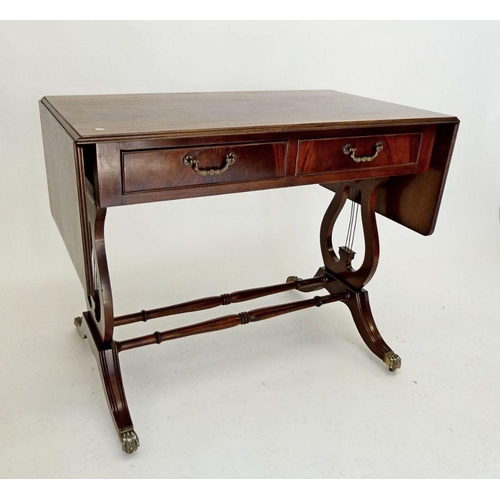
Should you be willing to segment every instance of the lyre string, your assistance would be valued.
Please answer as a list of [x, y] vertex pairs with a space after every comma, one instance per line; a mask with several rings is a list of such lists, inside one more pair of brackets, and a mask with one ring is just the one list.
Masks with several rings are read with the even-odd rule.
[[355, 201], [358, 196], [358, 193], [356, 189], [351, 200], [350, 218], [349, 221], [346, 238], [345, 246], [351, 250], [353, 246], [354, 242], [359, 211], [359, 204]]
[[349, 248], [349, 243], [351, 235], [353, 223], [354, 213], [354, 204], [351, 199], [351, 201], [350, 217], [346, 236], [345, 245], [345, 247]]

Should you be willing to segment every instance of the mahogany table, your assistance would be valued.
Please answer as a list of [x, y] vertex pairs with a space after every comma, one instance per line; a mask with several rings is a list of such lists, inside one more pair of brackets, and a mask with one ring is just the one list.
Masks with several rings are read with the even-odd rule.
[[[120, 370], [119, 353], [145, 345], [228, 328], [338, 301], [347, 305], [364, 343], [394, 372], [402, 362], [383, 339], [374, 322], [365, 286], [377, 268], [379, 249], [375, 212], [425, 236], [431, 234], [434, 229], [459, 122], [455, 117], [332, 91], [256, 92], [115, 95], [43, 97], [40, 108], [51, 211], [84, 289], [87, 310], [74, 321], [81, 336], [87, 339], [96, 358], [109, 408], [125, 453], [133, 453], [139, 445], [128, 408]], [[115, 317], [105, 248], [104, 227], [107, 208], [121, 205], [303, 185], [319, 184], [335, 193], [319, 230], [323, 264], [312, 278], [289, 277], [285, 283], [215, 296]], [[115, 327], [139, 321], [226, 305], [294, 289], [302, 292], [327, 291], [308, 299], [256, 309], [122, 341], [112, 339]], [[345, 245], [336, 250], [331, 243], [334, 225], [347, 200], [351, 200], [351, 222]], [[352, 244], [356, 211], [360, 210], [365, 244], [364, 260], [354, 268]]]

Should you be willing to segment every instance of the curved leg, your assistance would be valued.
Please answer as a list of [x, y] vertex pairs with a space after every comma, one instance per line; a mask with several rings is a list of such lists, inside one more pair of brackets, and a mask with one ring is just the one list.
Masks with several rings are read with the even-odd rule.
[[355, 323], [361, 336], [365, 343], [372, 352], [386, 363], [390, 371], [394, 371], [401, 367], [401, 360], [399, 356], [393, 352], [391, 348], [386, 343], [382, 337], [376, 325], [372, 314], [367, 291], [363, 290], [354, 293], [347, 299], [343, 302], [349, 307]]
[[98, 350], [96, 357], [109, 408], [121, 441], [123, 451], [130, 454], [137, 450], [139, 443], [138, 438], [134, 430], [125, 395], [118, 356], [118, 352], [114, 344], [111, 349], [103, 350]]
[[88, 338], [91, 350], [96, 359], [108, 406], [119, 437], [122, 443], [122, 450], [130, 454], [137, 450], [139, 444], [139, 440], [134, 430], [125, 394], [116, 344], [113, 341], [106, 349], [99, 340], [99, 333], [91, 315], [86, 311], [82, 317], [76, 318], [75, 321], [80, 336]]
[[[334, 279], [325, 286], [332, 295], [341, 291], [351, 291], [349, 298], [344, 301], [350, 310], [358, 330], [362, 338], [371, 351], [388, 365], [390, 371], [394, 371], [401, 367], [401, 360], [384, 341], [376, 325], [372, 315], [367, 292], [363, 288], [372, 278], [377, 268], [379, 257], [379, 242], [375, 214], [376, 199], [379, 187], [386, 179], [380, 178], [354, 182], [341, 185], [335, 189], [336, 195], [326, 212], [321, 226], [320, 237], [320, 244], [325, 267], [319, 270], [318, 274], [325, 273]], [[357, 193], [357, 200], [360, 204], [363, 230], [365, 243], [365, 257], [359, 269], [354, 269], [351, 264], [355, 255], [352, 249], [345, 247], [340, 247], [337, 255], [333, 247], [332, 237], [335, 224], [352, 189]]]

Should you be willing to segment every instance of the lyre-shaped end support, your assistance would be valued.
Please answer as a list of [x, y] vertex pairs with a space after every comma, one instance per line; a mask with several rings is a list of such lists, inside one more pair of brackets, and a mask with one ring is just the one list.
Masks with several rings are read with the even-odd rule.
[[[376, 198], [380, 185], [385, 182], [385, 178], [376, 178], [345, 183], [335, 188], [336, 195], [327, 210], [321, 224], [320, 241], [323, 259], [326, 269], [336, 276], [356, 289], [360, 289], [369, 282], [375, 272], [378, 263], [379, 253], [379, 242], [375, 216], [375, 208]], [[354, 196], [351, 192], [356, 194], [356, 201], [360, 203], [361, 216], [365, 245], [365, 250], [363, 262], [358, 269], [353, 269], [351, 264], [356, 252], [346, 246], [340, 247], [338, 256], [334, 249], [332, 238], [335, 224], [348, 198]]]
[[[349, 308], [361, 337], [370, 350], [387, 365], [390, 371], [395, 371], [401, 367], [401, 358], [393, 352], [381, 336], [373, 318], [367, 292], [362, 288], [370, 281], [376, 270], [379, 257], [379, 243], [375, 215], [376, 200], [379, 187], [385, 182], [386, 178], [379, 178], [350, 182], [334, 187], [335, 196], [325, 214], [321, 227], [320, 237], [321, 249], [325, 267], [317, 272], [329, 275], [332, 279], [326, 286], [330, 293], [337, 293], [343, 290], [348, 290], [352, 293], [343, 301]], [[355, 252], [346, 245], [339, 248], [338, 255], [333, 248], [332, 236], [335, 224], [348, 198], [354, 199], [360, 204], [362, 224], [365, 244], [364, 260], [358, 269], [351, 267]]]

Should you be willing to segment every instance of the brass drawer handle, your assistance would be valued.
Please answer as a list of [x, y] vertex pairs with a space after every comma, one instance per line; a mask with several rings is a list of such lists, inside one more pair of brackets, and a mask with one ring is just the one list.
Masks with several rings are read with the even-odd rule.
[[219, 168], [212, 167], [207, 169], [200, 169], [199, 160], [190, 154], [186, 154], [183, 159], [183, 163], [187, 166], [192, 168], [197, 173], [202, 176], [212, 175], [219, 175], [223, 173], [228, 170], [230, 166], [236, 162], [236, 155], [231, 152], [226, 155], [223, 167]]
[[350, 156], [354, 161], [358, 163], [363, 162], [370, 162], [375, 159], [383, 148], [383, 144], [380, 141], [375, 144], [375, 151], [372, 156], [358, 157], [355, 156], [356, 148], [353, 148], [349, 143], [344, 145], [343, 150], [344, 154]]

